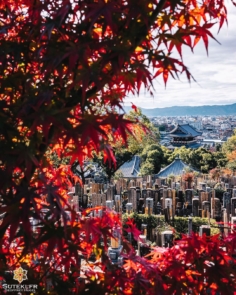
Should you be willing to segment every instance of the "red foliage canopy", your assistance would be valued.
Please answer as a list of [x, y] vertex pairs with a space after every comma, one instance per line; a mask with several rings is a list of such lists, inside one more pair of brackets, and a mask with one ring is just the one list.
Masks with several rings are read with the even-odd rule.
[[[132, 132], [132, 122], [124, 119], [118, 111], [125, 96], [131, 93], [138, 94], [142, 85], [152, 93], [152, 83], [154, 78], [162, 74], [165, 84], [170, 76], [177, 78], [183, 72], [189, 81], [192, 77], [182, 59], [182, 46], [188, 46], [192, 51], [201, 38], [208, 50], [208, 38], [214, 38], [209, 29], [216, 23], [221, 28], [226, 20], [226, 9], [223, 0], [175, 0], [171, 1], [115, 0], [42, 0], [0, 0], [0, 7], [0, 166], [1, 225], [0, 270], [4, 271], [24, 260], [30, 267], [29, 276], [42, 286], [39, 294], [43, 294], [43, 283], [46, 277], [51, 276], [58, 294], [76, 294], [87, 288], [77, 280], [79, 268], [78, 252], [88, 256], [96, 248], [98, 254], [104, 253], [97, 239], [103, 234], [105, 240], [110, 234], [110, 229], [118, 222], [111, 213], [104, 216], [101, 220], [80, 218], [67, 203], [66, 193], [72, 177], [68, 179], [69, 170], [65, 166], [55, 171], [46, 155], [49, 147], [62, 156], [71, 155], [73, 162], [76, 158], [81, 162], [94, 151], [103, 151], [107, 160], [115, 161], [111, 148], [108, 143], [108, 137], [126, 139], [126, 132]], [[142, 294], [147, 286], [150, 290], [149, 294], [155, 293], [160, 284], [168, 288], [168, 281], [163, 285], [156, 265], [133, 256], [128, 267], [120, 269], [112, 266], [104, 273], [95, 272], [95, 266], [88, 266], [88, 274], [91, 294], [103, 294], [107, 293]], [[32, 234], [32, 225], [30, 218], [41, 220], [41, 227], [37, 234]], [[67, 221], [65, 209], [71, 212], [72, 220]], [[172, 57], [172, 52], [176, 48], [179, 54], [179, 59]], [[93, 240], [88, 240], [92, 232]], [[104, 262], [99, 267], [104, 270]]]

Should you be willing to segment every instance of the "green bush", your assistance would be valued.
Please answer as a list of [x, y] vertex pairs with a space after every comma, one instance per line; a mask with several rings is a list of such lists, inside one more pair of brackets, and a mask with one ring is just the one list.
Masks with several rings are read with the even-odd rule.
[[[125, 213], [122, 217], [124, 225], [125, 223], [128, 218], [128, 217], [133, 218], [138, 229], [141, 229], [141, 224], [147, 224], [147, 227], [149, 231], [153, 229], [158, 228], [160, 232], [167, 229], [174, 228], [175, 232], [175, 238], [180, 238], [182, 233], [183, 234], [187, 234], [188, 232], [188, 217], [176, 217], [167, 224], [163, 215], [151, 215], [133, 213], [129, 215]], [[199, 232], [199, 227], [202, 225], [208, 225], [208, 218], [193, 217], [192, 220], [192, 228], [194, 232]], [[219, 234], [220, 232], [216, 222], [214, 219], [210, 219], [211, 233], [211, 235]]]

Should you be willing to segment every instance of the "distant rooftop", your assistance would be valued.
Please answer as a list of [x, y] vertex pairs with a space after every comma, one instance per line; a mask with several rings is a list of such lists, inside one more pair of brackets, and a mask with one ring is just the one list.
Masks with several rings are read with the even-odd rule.
[[171, 144], [171, 142], [168, 146], [167, 144], [167, 148], [172, 149], [174, 149], [178, 147], [185, 146], [186, 148], [197, 149], [202, 146], [202, 141], [201, 143], [197, 142], [192, 142], [194, 143], [184, 144], [178, 144], [180, 145], [175, 144]]
[[217, 139], [203, 139], [203, 143], [209, 143], [207, 142], [212, 143], [214, 142], [215, 143], [223, 143], [227, 140]]
[[176, 157], [174, 161], [169, 165], [162, 169], [159, 173], [154, 176], [159, 177], [167, 177], [170, 175], [174, 175], [176, 176], [184, 174], [186, 169], [189, 169], [193, 171], [199, 172], [198, 170], [189, 165], [184, 162], [178, 157]]
[[139, 172], [140, 168], [140, 157], [136, 155], [131, 159], [131, 160], [123, 164], [119, 169], [123, 175], [124, 178], [131, 178], [138, 177]]
[[198, 131], [194, 128], [188, 124], [179, 124], [168, 134], [173, 137], [194, 137], [202, 135], [202, 133]]

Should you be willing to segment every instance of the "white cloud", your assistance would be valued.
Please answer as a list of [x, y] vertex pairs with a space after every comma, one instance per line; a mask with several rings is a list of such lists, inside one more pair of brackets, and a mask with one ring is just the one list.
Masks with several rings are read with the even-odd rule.
[[196, 105], [230, 104], [236, 102], [236, 17], [236, 8], [230, 2], [227, 2], [228, 10], [228, 28], [225, 24], [217, 36], [217, 28], [213, 29], [213, 34], [221, 44], [220, 46], [215, 40], [210, 40], [209, 45], [209, 56], [207, 56], [203, 43], [198, 44], [193, 54], [187, 49], [183, 49], [183, 57], [185, 63], [198, 83], [192, 82], [190, 86], [187, 80], [184, 76], [180, 76], [180, 81], [171, 79], [167, 82], [167, 88], [165, 89], [162, 79], [160, 78], [154, 82], [155, 91], [153, 97], [141, 91], [139, 97], [129, 97], [125, 100], [125, 104], [128, 105], [132, 102], [138, 106], [146, 108], [162, 107], [187, 105], [192, 106]]

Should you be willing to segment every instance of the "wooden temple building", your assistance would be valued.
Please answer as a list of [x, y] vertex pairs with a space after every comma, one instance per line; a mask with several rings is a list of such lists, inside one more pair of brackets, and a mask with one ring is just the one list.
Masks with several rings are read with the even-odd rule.
[[203, 134], [202, 133], [198, 131], [188, 124], [178, 124], [169, 134], [169, 135], [171, 138], [170, 144], [168, 147], [169, 149], [173, 149], [177, 147], [185, 146], [187, 148], [195, 148], [193, 149], [200, 147], [201, 145], [198, 141], [198, 136], [200, 136]]

